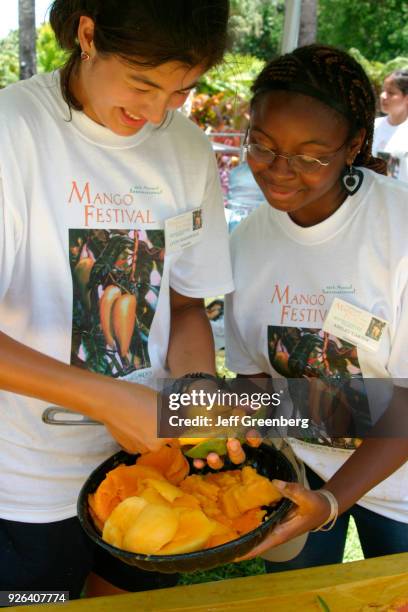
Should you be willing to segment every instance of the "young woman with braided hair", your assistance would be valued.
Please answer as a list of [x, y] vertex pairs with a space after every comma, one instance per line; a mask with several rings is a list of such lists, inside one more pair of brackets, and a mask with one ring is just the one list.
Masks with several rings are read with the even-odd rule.
[[[376, 102], [369, 81], [361, 66], [345, 52], [329, 47], [313, 44], [272, 60], [255, 79], [246, 147], [248, 163], [267, 201], [238, 226], [231, 236], [235, 292], [226, 298], [226, 343], [228, 368], [244, 376], [305, 379], [299, 399], [311, 409], [326, 410], [334, 429], [302, 439], [287, 438], [293, 452], [305, 465], [311, 491], [299, 484], [277, 483], [285, 496], [297, 504], [288, 517], [250, 556], [268, 552], [268, 557], [278, 559], [279, 546], [313, 530], [302, 552], [291, 561], [267, 564], [269, 572], [342, 561], [349, 517], [356, 521], [365, 557], [408, 551], [408, 435], [403, 421], [391, 421], [402, 405], [406, 407], [408, 367], [408, 244], [406, 239], [408, 187], [385, 176], [385, 163], [371, 155]], [[361, 440], [337, 424], [352, 410], [372, 409], [372, 392], [368, 399], [370, 378], [396, 380], [391, 394], [381, 385], [376, 404], [379, 435]], [[361, 333], [352, 329], [357, 306], [370, 323]], [[342, 332], [330, 325], [329, 308], [343, 326]]]

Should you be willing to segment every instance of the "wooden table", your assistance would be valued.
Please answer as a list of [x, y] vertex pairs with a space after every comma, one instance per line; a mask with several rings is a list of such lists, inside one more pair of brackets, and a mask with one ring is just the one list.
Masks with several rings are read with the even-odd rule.
[[331, 612], [351, 612], [382, 611], [382, 606], [389, 603], [396, 597], [408, 597], [408, 553], [362, 561], [270, 574], [174, 588], [115, 596], [85, 599], [54, 605], [23, 606], [7, 609], [23, 611], [28, 610], [50, 611], [55, 608], [67, 612], [154, 612], [158, 611], [179, 612], [224, 612], [228, 611], [239, 612], [321, 612], [326, 609], [318, 602], [318, 596], [323, 600]]

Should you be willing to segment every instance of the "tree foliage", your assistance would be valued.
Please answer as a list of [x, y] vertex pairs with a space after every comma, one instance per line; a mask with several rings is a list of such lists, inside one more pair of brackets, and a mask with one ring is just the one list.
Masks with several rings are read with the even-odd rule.
[[270, 60], [278, 53], [283, 29], [284, 11], [285, 0], [231, 0], [230, 35], [232, 43], [231, 48], [232, 52], [237, 53], [252, 55], [265, 60]]
[[37, 60], [39, 72], [47, 72], [58, 69], [65, 63], [66, 57], [66, 52], [61, 49], [57, 43], [52, 29], [49, 23], [45, 23], [39, 28], [37, 38]]
[[0, 41], [0, 88], [19, 80], [19, 70], [18, 47], [18, 31], [13, 31], [5, 38]]
[[319, 0], [318, 23], [318, 41], [336, 46], [345, 49], [356, 48], [367, 58], [372, 61], [387, 62], [399, 56], [408, 56], [408, 3], [404, 0]]
[[367, 74], [375, 89], [379, 93], [381, 89], [384, 78], [394, 71], [399, 69], [408, 67], [408, 57], [397, 57], [387, 62], [370, 61], [366, 58], [363, 55], [357, 48], [350, 48], [349, 52], [362, 66]]
[[248, 100], [250, 97], [250, 88], [254, 79], [264, 66], [264, 62], [256, 57], [247, 55], [233, 54], [227, 54], [223, 63], [212, 68], [209, 72], [204, 75], [200, 81], [199, 92], [211, 94], [222, 92], [233, 95], [238, 95]]
[[[59, 68], [65, 63], [66, 54], [58, 45], [50, 25], [45, 22], [37, 31], [37, 41], [36, 45], [37, 55], [37, 66], [38, 72], [48, 72]], [[19, 80], [18, 30], [10, 32], [8, 36], [0, 41], [0, 88]]]
[[[363, 65], [377, 88], [386, 74], [397, 68], [407, 65], [408, 49], [408, 3], [404, 0], [319, 0], [318, 21], [318, 41], [353, 50], [352, 53]], [[262, 62], [257, 60], [269, 60], [278, 53], [283, 29], [285, 0], [231, 0], [230, 34], [232, 54], [227, 55], [226, 61], [209, 72], [202, 80], [199, 91], [211, 95], [224, 91], [243, 99], [248, 100], [250, 83], [262, 67]], [[59, 47], [49, 24], [43, 24], [37, 31], [37, 63], [39, 72], [47, 72], [58, 68], [64, 63], [66, 55]], [[0, 41], [0, 88], [19, 80], [18, 31], [13, 31], [4, 39]]]

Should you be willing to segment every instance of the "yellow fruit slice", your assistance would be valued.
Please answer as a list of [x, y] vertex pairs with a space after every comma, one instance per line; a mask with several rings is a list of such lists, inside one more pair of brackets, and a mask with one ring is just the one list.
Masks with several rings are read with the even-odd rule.
[[184, 438], [178, 438], [179, 442], [181, 446], [194, 445], [198, 444], [207, 440], [209, 438], [192, 438], [186, 437]]
[[209, 548], [213, 547], [218, 546], [227, 542], [235, 539], [239, 536], [236, 530], [216, 520], [211, 521], [214, 525], [214, 530], [209, 538], [206, 543], [205, 548]]
[[[237, 496], [239, 500], [241, 485], [236, 485], [224, 491], [223, 490], [220, 496], [220, 505], [222, 510], [228, 518], [232, 519], [238, 517], [241, 513], [237, 503]], [[236, 491], [238, 495], [235, 494]]]
[[160, 505], [147, 504], [142, 510], [134, 523], [126, 532], [123, 538], [122, 548], [129, 551], [144, 554], [155, 554], [165, 545], [172, 540], [178, 530], [179, 522], [179, 514], [177, 510]]
[[169, 507], [172, 505], [154, 488], [149, 486], [139, 495], [144, 499], [150, 504], [157, 505], [163, 505]]
[[183, 495], [183, 491], [182, 491], [175, 486], [164, 480], [146, 479], [146, 483], [157, 490], [160, 495], [169, 502], [173, 502], [177, 497], [181, 497]]
[[185, 508], [196, 509], [200, 509], [200, 504], [198, 499], [194, 495], [183, 493], [182, 497], [178, 497], [172, 502], [173, 507]]
[[171, 554], [180, 554], [192, 552], [203, 548], [206, 542], [213, 532], [216, 526], [214, 521], [210, 521], [201, 510], [181, 510], [178, 529], [171, 542], [159, 550], [158, 554], [162, 555]]
[[99, 486], [95, 493], [89, 496], [89, 503], [100, 524], [103, 524], [109, 517], [114, 509], [120, 502], [129, 497], [138, 496], [143, 488], [142, 481], [148, 478], [159, 480], [164, 480], [164, 476], [156, 469], [148, 466], [130, 465], [120, 465], [108, 472], [105, 478]]
[[142, 499], [141, 497], [133, 496], [134, 497], [129, 497], [116, 506], [105, 523], [102, 535], [103, 540], [110, 544], [119, 548], [122, 548], [123, 539], [124, 535], [136, 520], [140, 513], [147, 504], [146, 500]]

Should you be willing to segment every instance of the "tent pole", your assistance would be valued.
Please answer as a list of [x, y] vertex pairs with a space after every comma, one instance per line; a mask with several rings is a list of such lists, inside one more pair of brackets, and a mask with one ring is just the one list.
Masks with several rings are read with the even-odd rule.
[[302, 0], [286, 0], [285, 5], [285, 9], [284, 28], [281, 46], [281, 54], [288, 53], [295, 49], [298, 45], [299, 32], [300, 28], [301, 8]]

